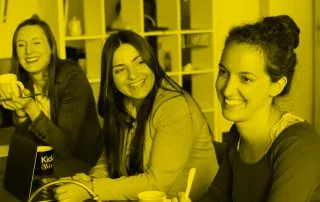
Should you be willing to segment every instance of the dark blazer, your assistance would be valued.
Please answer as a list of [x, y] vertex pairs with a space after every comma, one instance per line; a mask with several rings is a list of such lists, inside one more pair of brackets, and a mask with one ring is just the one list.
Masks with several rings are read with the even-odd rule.
[[[56, 64], [56, 72], [54, 86], [54, 96], [50, 100], [50, 110], [51, 120], [42, 112], [32, 123], [30, 119], [20, 124], [16, 124], [16, 133], [27, 136], [40, 144], [46, 144], [52, 146], [54, 150], [58, 155], [65, 156], [73, 156], [91, 165], [95, 164], [102, 150], [103, 146], [101, 131], [101, 127], [99, 123], [93, 91], [84, 73], [77, 63], [69, 60], [58, 60]], [[32, 80], [28, 80], [25, 86], [33, 92], [34, 90]]]

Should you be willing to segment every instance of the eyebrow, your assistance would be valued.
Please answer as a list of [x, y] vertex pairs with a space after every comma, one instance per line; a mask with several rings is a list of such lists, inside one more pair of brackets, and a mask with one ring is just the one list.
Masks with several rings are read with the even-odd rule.
[[[39, 39], [41, 39], [41, 37], [33, 37], [32, 40]], [[17, 42], [21, 41], [25, 41], [27, 40], [23, 40], [19, 39], [21, 40], [17, 40]]]
[[[139, 55], [135, 57], [130, 61], [133, 62], [135, 61], [142, 56]], [[126, 64], [118, 64], [116, 65], [111, 66], [114, 67], [112, 68], [119, 66], [123, 66]]]
[[[254, 73], [250, 72], [239, 72], [239, 74], [244, 75], [250, 75], [255, 77], [256, 79], [256, 75]], [[228, 71], [228, 67], [227, 69], [222, 63], [219, 63], [219, 67], [224, 69]]]

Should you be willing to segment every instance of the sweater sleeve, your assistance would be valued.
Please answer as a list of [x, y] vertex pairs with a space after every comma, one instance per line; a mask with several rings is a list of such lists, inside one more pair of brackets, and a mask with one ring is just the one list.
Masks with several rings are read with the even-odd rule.
[[51, 120], [42, 112], [30, 125], [29, 130], [38, 138], [47, 144], [52, 146], [57, 153], [62, 156], [67, 156], [71, 155], [73, 151], [79, 135], [82, 124], [86, 124], [84, 122], [88, 102], [91, 95], [90, 92], [90, 85], [87, 79], [83, 73], [79, 71], [69, 71], [65, 81], [57, 85], [65, 85], [61, 87], [60, 104], [58, 111], [57, 123], [55, 123]]
[[274, 152], [274, 157], [272, 185], [269, 193], [268, 202], [284, 202], [288, 201], [293, 202], [309, 201], [320, 182], [320, 163], [319, 159], [320, 153], [320, 140], [317, 134], [309, 127], [302, 126], [301, 128], [296, 127], [285, 133], [291, 133], [289, 137], [281, 139], [278, 144]]
[[150, 132], [153, 137], [153, 141], [149, 163], [145, 172], [134, 176], [123, 176], [117, 179], [105, 178], [97, 178], [93, 179], [93, 188], [102, 200], [136, 200], [138, 193], [148, 190], [159, 190], [167, 192], [175, 182], [177, 178], [185, 168], [188, 159], [190, 155], [195, 134], [193, 130], [193, 124], [188, 104], [184, 97], [180, 96], [163, 103], [156, 111], [153, 118], [153, 122], [149, 123], [153, 125], [153, 129], [149, 128], [152, 132]]
[[95, 166], [90, 170], [88, 174], [92, 177], [95, 178], [99, 178], [108, 177], [108, 173], [107, 171], [108, 169], [107, 164], [106, 153], [105, 149], [104, 149], [97, 162]]

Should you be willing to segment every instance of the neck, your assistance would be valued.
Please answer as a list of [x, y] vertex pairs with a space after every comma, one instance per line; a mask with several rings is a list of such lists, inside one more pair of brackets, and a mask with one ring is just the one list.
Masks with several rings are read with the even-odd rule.
[[270, 135], [271, 130], [274, 124], [280, 120], [282, 112], [277, 109], [273, 107], [270, 107], [265, 110], [263, 110], [255, 114], [250, 120], [243, 122], [237, 122], [236, 125], [241, 137], [240, 149], [240, 153], [242, 153], [243, 158], [245, 158], [249, 161], [254, 161], [261, 158], [264, 154], [264, 153], [272, 143], [273, 141]]
[[126, 109], [130, 115], [134, 118], [136, 118], [138, 112], [143, 102], [143, 100], [134, 99], [126, 98], [124, 100], [124, 105], [126, 108]]
[[30, 74], [30, 76], [33, 81], [36, 85], [42, 89], [45, 85], [47, 81], [47, 77], [45, 76], [43, 72], [39, 73]]

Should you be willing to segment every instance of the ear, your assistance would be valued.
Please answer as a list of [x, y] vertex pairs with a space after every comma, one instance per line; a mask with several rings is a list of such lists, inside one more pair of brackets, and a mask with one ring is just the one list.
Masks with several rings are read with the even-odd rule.
[[282, 92], [285, 87], [287, 83], [287, 79], [285, 76], [283, 77], [276, 82], [275, 81], [272, 85], [272, 88], [270, 94], [270, 96], [274, 97], [278, 95]]

